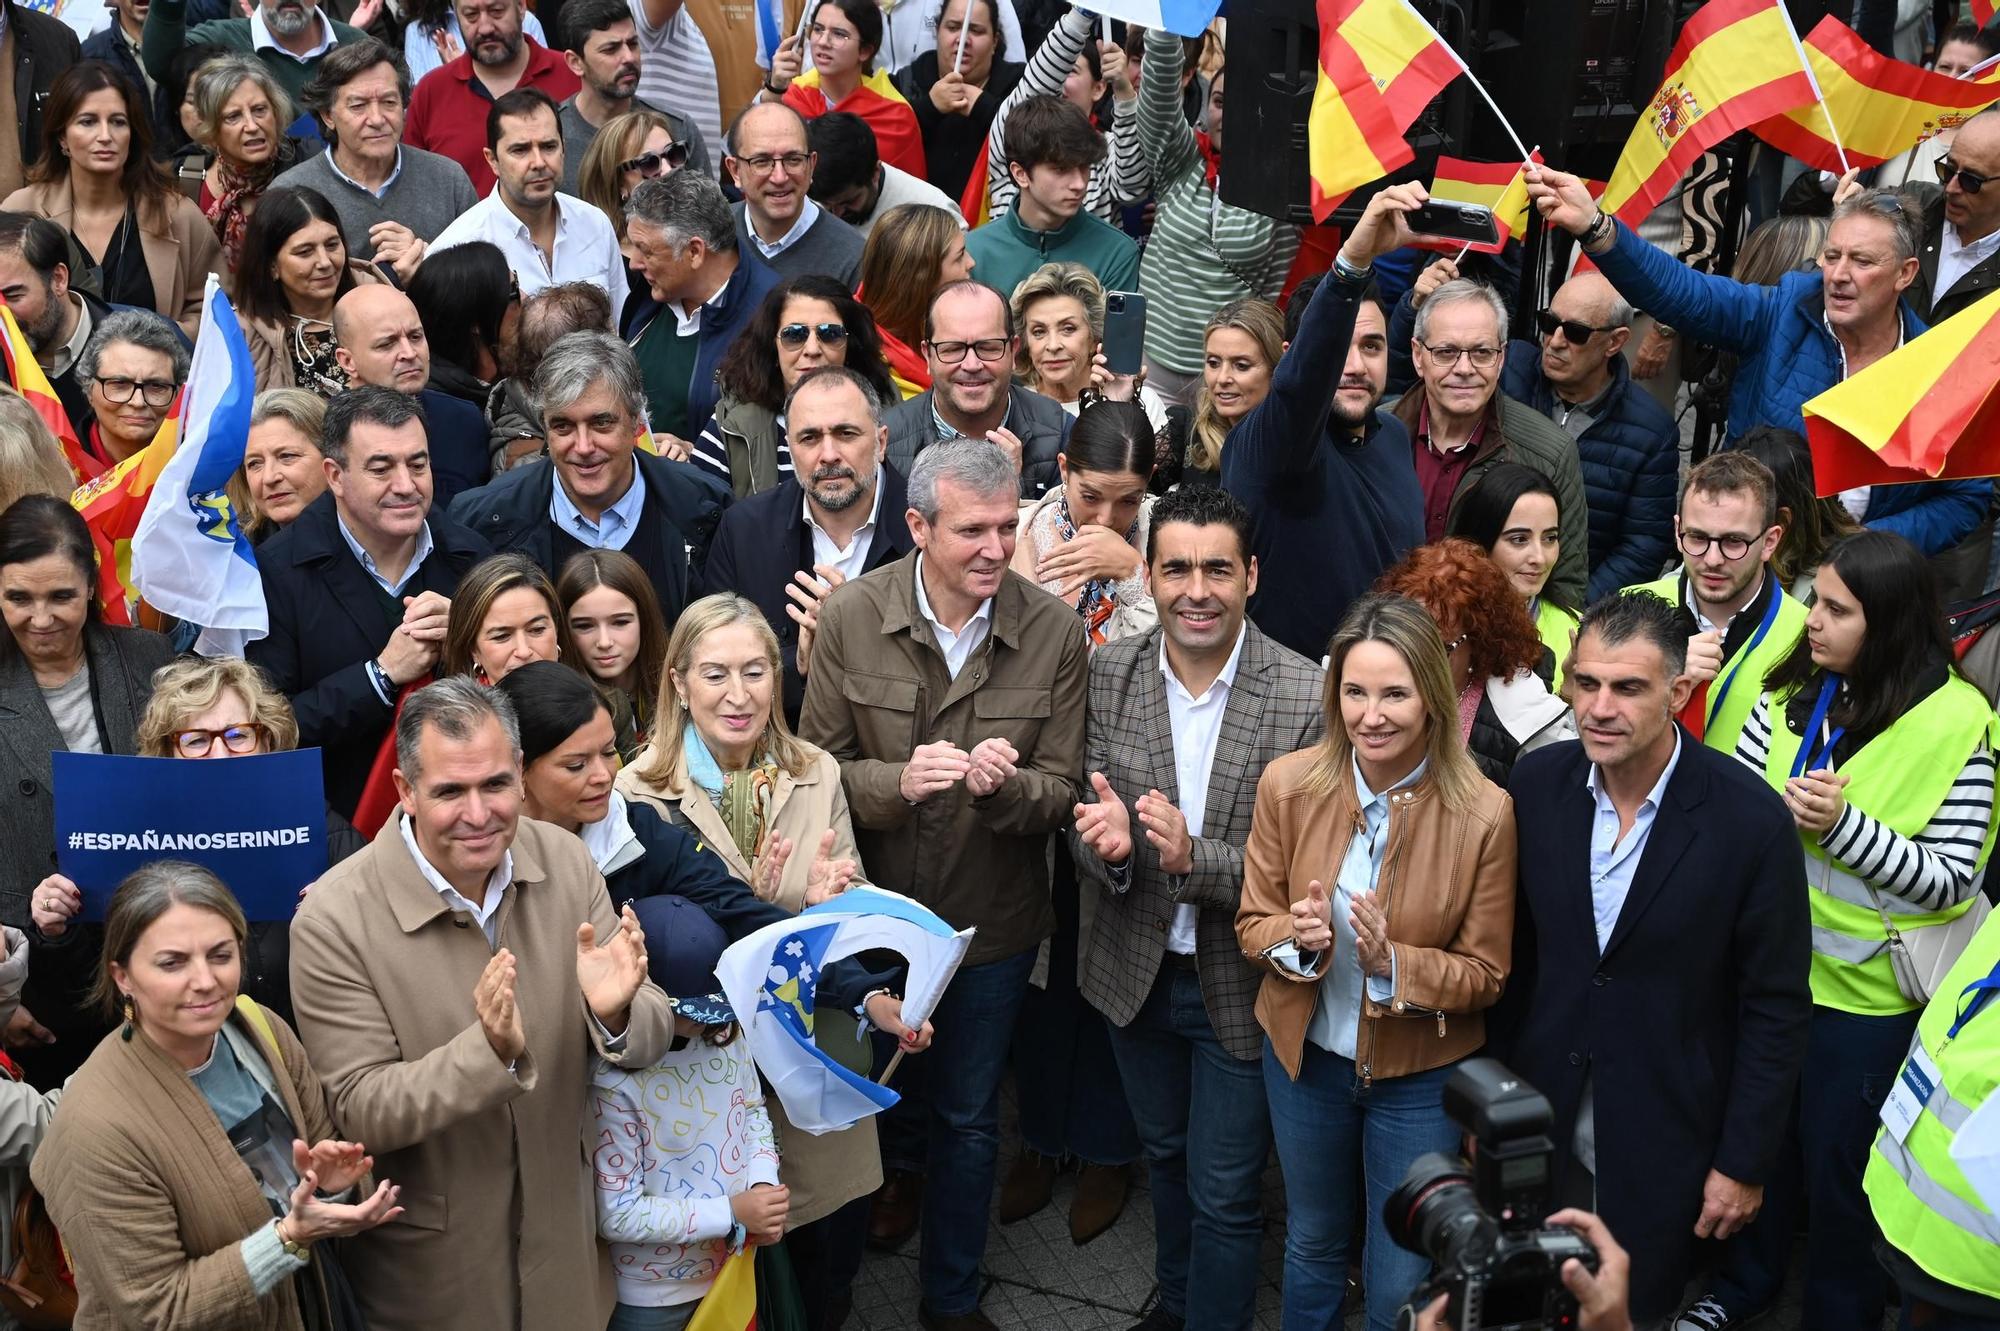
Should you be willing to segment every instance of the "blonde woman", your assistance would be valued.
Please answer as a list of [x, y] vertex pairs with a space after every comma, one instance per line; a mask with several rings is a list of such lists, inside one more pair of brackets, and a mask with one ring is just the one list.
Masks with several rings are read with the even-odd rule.
[[1484, 1044], [1484, 1010], [1498, 999], [1511, 962], [1517, 838], [1510, 796], [1483, 778], [1459, 737], [1457, 696], [1438, 626], [1420, 605], [1404, 597], [1370, 596], [1352, 606], [1332, 642], [1325, 688], [1326, 734], [1320, 743], [1272, 762], [1259, 781], [1236, 930], [1243, 952], [1267, 970], [1255, 1009], [1266, 1036], [1263, 1064], [1275, 1143], [1290, 1188], [1281, 1314], [1286, 1329], [1340, 1327], [1358, 1180], [1367, 1187], [1365, 1279], [1369, 1331], [1388, 1331], [1403, 1297], [1424, 1276], [1428, 1263], [1391, 1240], [1382, 1223], [1383, 1202], [1419, 1154], [1454, 1149], [1459, 1134], [1442, 1107], [1441, 1090], [1451, 1066]]
[[43, 420], [18, 393], [0, 387], [0, 513], [26, 494], [43, 494], [66, 499], [78, 484], [61, 452], [61, 447]]
[[238, 504], [244, 529], [254, 542], [260, 542], [295, 519], [328, 488], [319, 446], [326, 407], [325, 399], [303, 388], [274, 388], [255, 395], [243, 466], [231, 483], [231, 499]]
[[512, 670], [533, 660], [558, 661], [566, 642], [560, 598], [547, 574], [523, 553], [507, 552], [482, 560], [465, 575], [454, 594], [438, 668], [439, 675], [470, 674], [481, 684], [495, 684]]
[[[860, 863], [837, 761], [793, 733], [778, 702], [783, 676], [778, 640], [757, 605], [742, 597], [724, 593], [701, 598], [682, 611], [669, 641], [651, 742], [616, 779], [617, 791], [694, 833], [760, 896], [793, 913], [803, 908], [813, 864], [823, 855]], [[873, 1119], [836, 1133], [816, 1137], [792, 1128], [775, 1096], [769, 1103], [778, 1134], [785, 1183], [791, 1190], [790, 1230], [786, 1236], [813, 1324], [822, 1324], [816, 1311], [845, 1309], [868, 1224], [869, 1199], [883, 1181]], [[851, 1014], [823, 1006], [817, 1013], [816, 1036], [820, 1049], [865, 1077], [870, 1072], [870, 1045], [857, 1039]]]
[[1164, 437], [1169, 427], [1166, 401], [1153, 389], [1134, 381], [1134, 376], [1114, 376], [1102, 363], [1101, 352], [1107, 297], [1101, 282], [1087, 267], [1073, 262], [1045, 263], [1016, 287], [1010, 302], [1020, 343], [1015, 374], [1025, 385], [1057, 401], [1074, 417], [1080, 410], [1083, 391], [1093, 388], [1108, 399], [1136, 401], [1144, 410], [1156, 433]]
[[1269, 395], [1276, 366], [1285, 349], [1285, 316], [1273, 305], [1262, 300], [1244, 299], [1225, 305], [1212, 316], [1205, 329], [1203, 372], [1182, 482], [1219, 485], [1222, 449], [1228, 433]]
[[676, 143], [669, 121], [657, 111], [642, 108], [613, 117], [600, 129], [583, 156], [577, 175], [577, 195], [606, 214], [622, 244], [625, 234], [624, 204], [641, 181], [676, 169], [687, 160], [687, 146]]

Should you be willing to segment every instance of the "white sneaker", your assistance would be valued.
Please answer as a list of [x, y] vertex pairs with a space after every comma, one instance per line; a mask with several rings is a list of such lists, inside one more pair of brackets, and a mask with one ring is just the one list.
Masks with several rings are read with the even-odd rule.
[[1712, 1297], [1703, 1297], [1679, 1315], [1673, 1325], [1673, 1331], [1725, 1331], [1732, 1323], [1732, 1319], [1722, 1305]]

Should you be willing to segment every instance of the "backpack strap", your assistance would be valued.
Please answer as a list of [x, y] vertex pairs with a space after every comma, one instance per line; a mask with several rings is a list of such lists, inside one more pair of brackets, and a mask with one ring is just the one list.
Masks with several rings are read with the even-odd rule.
[[235, 1003], [236, 1012], [262, 1040], [272, 1056], [278, 1071], [285, 1072], [282, 1053], [275, 1038], [275, 1032], [264, 1010], [249, 995], [239, 994]]

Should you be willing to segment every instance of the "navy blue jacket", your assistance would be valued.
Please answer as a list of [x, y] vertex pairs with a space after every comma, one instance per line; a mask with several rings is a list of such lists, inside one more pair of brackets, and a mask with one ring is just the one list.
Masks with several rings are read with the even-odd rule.
[[[724, 352], [750, 322], [769, 291], [782, 280], [776, 272], [750, 252], [738, 250], [738, 266], [715, 300], [702, 308], [697, 356], [689, 387], [686, 419], [681, 422], [653, 419], [652, 429], [670, 433], [689, 441], [695, 440], [702, 425], [713, 415], [719, 394], [715, 375]], [[628, 306], [630, 312], [619, 330], [628, 342], [634, 342], [656, 317], [675, 317], [648, 293], [644, 299]]]
[[424, 411], [433, 482], [433, 506], [445, 510], [459, 493], [485, 485], [492, 477], [489, 430], [483, 413], [476, 405], [435, 389], [425, 388], [418, 394]]
[[[787, 718], [796, 727], [805, 683], [796, 666], [798, 628], [785, 610], [791, 603], [785, 591], [797, 571], [810, 569], [814, 564], [812, 535], [804, 516], [805, 493], [795, 476], [788, 475], [778, 486], [732, 504], [717, 526], [702, 581], [702, 593], [734, 592], [757, 603], [779, 638], [784, 669], [783, 703]], [[904, 478], [886, 462], [882, 464], [877, 517], [863, 572], [872, 571], [907, 554], [914, 547], [907, 525], [908, 498]]]
[[[1631, 380], [1628, 364], [1621, 354], [1609, 358], [1614, 384], [1603, 411], [1576, 441], [1589, 512], [1589, 600], [1656, 577], [1674, 557], [1673, 519], [1676, 515], [1679, 433], [1672, 416]], [[1554, 387], [1542, 373], [1540, 346], [1517, 339], [1509, 344], [1501, 391], [1547, 416], [1555, 403]]]
[[1221, 487], [1239, 498], [1254, 516], [1259, 585], [1247, 611], [1263, 633], [1311, 661], [1320, 661], [1351, 601], [1366, 593], [1380, 575], [1425, 539], [1423, 503], [1406, 430], [1387, 412], [1374, 411], [1361, 439], [1348, 436], [1330, 417], [1363, 289], [1330, 274], [1315, 290], [1290, 350], [1274, 370], [1269, 395], [1230, 432], [1222, 454]]
[[[1769, 424], [1804, 434], [1803, 403], [1842, 381], [1842, 352], [1825, 322], [1823, 276], [1818, 270], [1784, 275], [1776, 287], [1750, 285], [1696, 271], [1649, 245], [1620, 222], [1615, 245], [1594, 262], [1626, 300], [1680, 331], [1739, 355], [1726, 433], [1732, 443], [1756, 425]], [[1870, 497], [1866, 526], [1903, 535], [1927, 555], [1942, 553], [1964, 539], [1986, 516], [1993, 483], [1987, 480], [1914, 483], [1876, 487]], [[1921, 335], [1927, 327], [1906, 304], [1901, 307], [1905, 339]]]

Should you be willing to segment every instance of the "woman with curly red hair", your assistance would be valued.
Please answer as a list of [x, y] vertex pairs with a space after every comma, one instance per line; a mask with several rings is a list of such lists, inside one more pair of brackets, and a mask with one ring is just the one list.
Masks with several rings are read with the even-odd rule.
[[1410, 597], [1423, 605], [1436, 621], [1447, 644], [1452, 683], [1458, 689], [1460, 732], [1482, 772], [1503, 788], [1519, 754], [1576, 735], [1572, 713], [1535, 672], [1545, 650], [1535, 624], [1508, 579], [1476, 543], [1454, 538], [1416, 549], [1379, 579], [1376, 591]]

